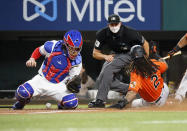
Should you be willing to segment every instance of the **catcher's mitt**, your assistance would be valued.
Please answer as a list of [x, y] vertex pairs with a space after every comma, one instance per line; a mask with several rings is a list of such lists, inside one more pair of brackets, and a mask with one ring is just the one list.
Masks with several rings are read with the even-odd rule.
[[66, 86], [67, 86], [67, 89], [73, 93], [78, 93], [80, 88], [81, 79], [80, 75], [76, 76], [75, 76], [69, 81], [68, 82]]

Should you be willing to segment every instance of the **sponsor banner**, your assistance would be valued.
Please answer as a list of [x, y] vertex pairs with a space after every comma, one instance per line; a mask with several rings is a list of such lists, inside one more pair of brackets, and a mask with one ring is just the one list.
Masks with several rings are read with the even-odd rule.
[[161, 5], [160, 0], [1, 0], [0, 9], [0, 14], [1, 18], [0, 25], [0, 30], [34, 30], [47, 31], [45, 30], [54, 31], [56, 30], [61, 31], [72, 29], [78, 29], [83, 31], [87, 31], [89, 30], [94, 31], [99, 29], [107, 25], [107, 19], [110, 14], [116, 14], [120, 15], [122, 22], [126, 25], [130, 26], [139, 30], [161, 30]]

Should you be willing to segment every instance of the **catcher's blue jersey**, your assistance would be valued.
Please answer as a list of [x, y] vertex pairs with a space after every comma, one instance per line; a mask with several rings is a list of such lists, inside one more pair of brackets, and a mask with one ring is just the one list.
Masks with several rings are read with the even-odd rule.
[[68, 55], [62, 47], [64, 43], [61, 39], [60, 41], [47, 41], [44, 45], [44, 49], [47, 55], [42, 66], [42, 72], [46, 79], [51, 82], [54, 83], [58, 83], [64, 80], [69, 74], [69, 72], [72, 67], [77, 65], [81, 63], [82, 61], [82, 59], [80, 53], [78, 55], [75, 60], [73, 60], [69, 59]]

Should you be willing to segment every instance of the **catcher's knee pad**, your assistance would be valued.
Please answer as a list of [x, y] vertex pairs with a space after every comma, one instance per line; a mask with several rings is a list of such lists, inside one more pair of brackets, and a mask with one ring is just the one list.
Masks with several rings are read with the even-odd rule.
[[24, 84], [19, 86], [16, 91], [15, 93], [15, 97], [16, 97], [18, 101], [22, 102], [27, 103], [31, 100], [30, 99], [32, 96], [34, 92], [34, 91], [30, 84], [28, 83], [24, 83]]
[[62, 102], [60, 103], [65, 107], [63, 108], [70, 109], [75, 109], [78, 105], [78, 99], [75, 95], [75, 94], [72, 93], [72, 94], [67, 95], [62, 98]]

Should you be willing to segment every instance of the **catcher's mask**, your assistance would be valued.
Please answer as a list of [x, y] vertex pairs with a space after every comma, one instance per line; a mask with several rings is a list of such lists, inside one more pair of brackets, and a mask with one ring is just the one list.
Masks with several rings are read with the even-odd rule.
[[77, 57], [78, 53], [81, 51], [83, 42], [82, 37], [80, 32], [76, 30], [72, 30], [68, 31], [64, 36], [64, 39], [65, 45], [67, 49], [69, 58], [73, 60]]
[[140, 58], [143, 58], [145, 54], [145, 52], [142, 46], [138, 45], [135, 45], [131, 48], [130, 53], [130, 54], [133, 60]]

